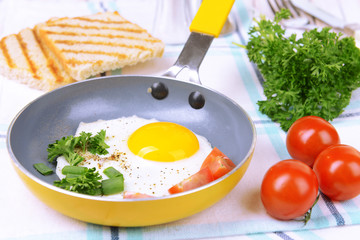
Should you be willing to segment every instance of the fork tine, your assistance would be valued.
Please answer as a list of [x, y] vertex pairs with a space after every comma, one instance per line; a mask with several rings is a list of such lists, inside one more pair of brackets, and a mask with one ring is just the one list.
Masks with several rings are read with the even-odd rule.
[[309, 20], [309, 24], [315, 24], [315, 17], [312, 16], [299, 9], [295, 6], [293, 4], [291, 0], [285, 0], [292, 9], [297, 12], [299, 17], [304, 17], [308, 19]]
[[270, 7], [274, 15], [276, 14], [276, 12], [280, 11], [280, 9], [276, 1], [277, 0], [267, 0], [268, 4]]
[[289, 8], [286, 0], [268, 0], [268, 3], [274, 15], [277, 11], [278, 13], [282, 8], [289, 9], [290, 11], [291, 17], [295, 18], [299, 16], [296, 11], [292, 8]]
[[291, 1], [287, 0], [277, 0], [280, 1], [282, 4], [283, 8], [285, 8], [289, 9], [290, 13], [291, 13], [292, 17], [297, 18], [295, 17], [300, 17], [300, 14], [296, 8], [292, 5]]
[[283, 8], [289, 9], [290, 13], [292, 18], [302, 18], [307, 19], [309, 24], [315, 24], [315, 18], [312, 16], [304, 12], [297, 8], [292, 4], [291, 0], [267, 0], [268, 4], [270, 7], [274, 15]]

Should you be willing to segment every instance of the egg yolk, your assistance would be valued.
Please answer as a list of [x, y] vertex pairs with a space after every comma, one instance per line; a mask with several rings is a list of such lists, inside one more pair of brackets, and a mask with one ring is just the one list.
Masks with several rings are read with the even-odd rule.
[[193, 132], [181, 125], [169, 122], [155, 122], [143, 126], [137, 129], [128, 139], [128, 147], [133, 153], [145, 159], [150, 160], [164, 162], [171, 162], [190, 157], [199, 150], [199, 141]]

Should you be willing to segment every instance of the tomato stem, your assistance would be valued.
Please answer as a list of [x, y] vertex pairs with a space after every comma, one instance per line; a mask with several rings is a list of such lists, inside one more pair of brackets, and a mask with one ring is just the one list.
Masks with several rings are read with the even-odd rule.
[[308, 212], [306, 212], [303, 219], [297, 221], [301, 221], [305, 223], [303, 224], [306, 225], [309, 220], [310, 220], [312, 212], [313, 207], [317, 204], [317, 203], [319, 199], [320, 195], [319, 193], [314, 203], [310, 209], [309, 208]]

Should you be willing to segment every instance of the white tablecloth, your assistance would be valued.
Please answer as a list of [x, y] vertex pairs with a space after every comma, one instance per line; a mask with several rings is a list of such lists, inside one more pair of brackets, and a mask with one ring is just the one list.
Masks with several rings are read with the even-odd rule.
[[[312, 218], [305, 227], [301, 222], [289, 221], [278, 221], [267, 215], [260, 201], [260, 186], [263, 176], [269, 167], [278, 161], [289, 158], [285, 145], [285, 133], [274, 123], [258, 111], [256, 101], [264, 99], [261, 81], [257, 76], [255, 66], [249, 62], [245, 51], [233, 45], [233, 42], [244, 43], [247, 38], [247, 33], [254, 11], [246, 1], [237, 0], [231, 12], [238, 26], [237, 32], [215, 40], [200, 68], [200, 74], [203, 84], [224, 94], [236, 101], [248, 112], [255, 124], [257, 132], [257, 142], [255, 152], [249, 168], [244, 177], [231, 193], [212, 207], [198, 214], [179, 221], [152, 227], [122, 228], [101, 226], [87, 223], [66, 217], [50, 208], [34, 197], [17, 176], [12, 166], [6, 147], [6, 137], [8, 125], [14, 116], [27, 104], [44, 93], [1, 77], [0, 142], [0, 157], [2, 173], [0, 184], [0, 239], [158, 239], [198, 239], [202, 238], [257, 239], [358, 239], [360, 230], [360, 197], [344, 202], [333, 202], [321, 195], [319, 202], [314, 208]], [[150, 30], [153, 22], [154, 5], [152, 1], [139, 0], [133, 1], [112, 1], [28, 0], [1, 0], [0, 5], [0, 37], [13, 33], [54, 16], [80, 16], [108, 10], [116, 10], [129, 19]], [[356, 90], [350, 104], [342, 115], [332, 122], [339, 132], [342, 142], [360, 149], [359, 135], [360, 131], [360, 90]], [[116, 73], [129, 74], [159, 75], [172, 65], [182, 49], [181, 45], [172, 46], [167, 45], [163, 58], [122, 69]]]

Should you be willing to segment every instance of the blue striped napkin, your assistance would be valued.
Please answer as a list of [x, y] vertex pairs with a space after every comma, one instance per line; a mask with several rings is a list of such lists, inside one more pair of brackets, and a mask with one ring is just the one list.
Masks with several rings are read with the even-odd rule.
[[[248, 30], [255, 12], [247, 2], [237, 0], [232, 11], [232, 15], [238, 27], [238, 31], [215, 40], [200, 68], [200, 76], [204, 85], [214, 89], [228, 96], [237, 102], [249, 113], [255, 124], [257, 132], [257, 144], [251, 164], [244, 177], [231, 193], [218, 203], [203, 212], [179, 221], [151, 227], [124, 228], [100, 226], [71, 219], [56, 212], [42, 203], [31, 194], [22, 183], [14, 171], [6, 149], [6, 132], [10, 121], [21, 108], [43, 93], [12, 82], [7, 79], [1, 78], [4, 90], [1, 94], [0, 125], [0, 160], [5, 173], [0, 184], [2, 191], [0, 195], [0, 239], [77, 239], [112, 239], [220, 239], [329, 239], [329, 237], [344, 237], [348, 234], [359, 233], [360, 226], [350, 227], [360, 223], [360, 196], [344, 202], [333, 202], [324, 195], [320, 195], [320, 200], [313, 210], [312, 218], [307, 225], [294, 221], [278, 221], [267, 215], [260, 201], [260, 184], [267, 169], [280, 160], [290, 158], [285, 146], [285, 133], [266, 116], [259, 112], [256, 102], [264, 98], [261, 78], [255, 65], [249, 62], [245, 50], [235, 46], [232, 42], [246, 43]], [[128, 1], [64, 1], [47, 0], [17, 1], [4, 0], [0, 2], [0, 31], [1, 37], [54, 16], [79, 16], [107, 10], [117, 10], [130, 20], [137, 22], [142, 26], [151, 28], [151, 15], [142, 14], [153, 8], [153, 2], [144, 0]], [[339, 132], [342, 142], [360, 149], [358, 138], [360, 131], [360, 88], [354, 93], [350, 104], [342, 115], [332, 122]], [[159, 75], [172, 65], [181, 51], [182, 46], [170, 46], [166, 47], [163, 58], [116, 71], [115, 74], [143, 74]], [[341, 232], [339, 226], [350, 226]]]

